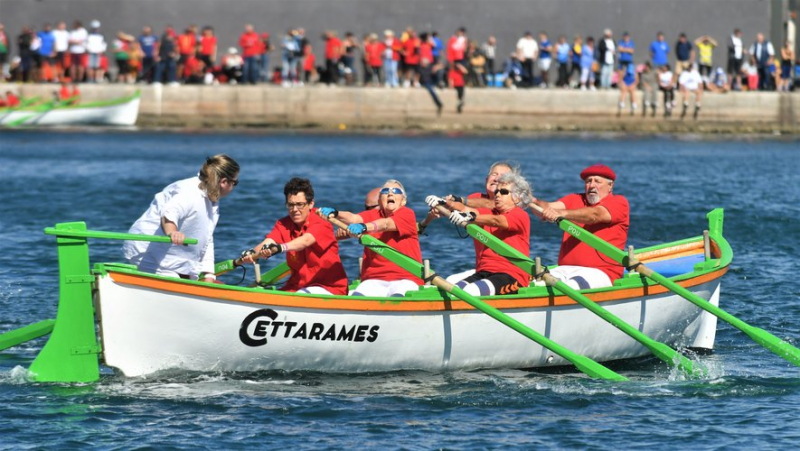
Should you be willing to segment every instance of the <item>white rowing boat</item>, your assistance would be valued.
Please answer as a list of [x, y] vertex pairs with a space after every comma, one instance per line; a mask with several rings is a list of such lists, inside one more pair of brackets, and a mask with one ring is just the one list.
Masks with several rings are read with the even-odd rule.
[[[568, 361], [547, 348], [528, 339], [469, 304], [436, 287], [425, 286], [400, 298], [375, 298], [287, 293], [272, 288], [231, 286], [157, 276], [120, 263], [98, 263], [90, 270], [87, 238], [130, 239], [139, 235], [87, 231], [84, 223], [66, 223], [45, 231], [57, 236], [60, 273], [60, 302], [56, 321], [38, 323], [24, 334], [17, 330], [0, 336], [0, 349], [52, 331], [50, 339], [30, 368], [37, 380], [78, 381], [97, 380], [99, 362], [129, 377], [145, 376], [164, 371], [219, 371], [304, 370], [327, 372], [367, 372], [415, 369], [435, 372], [484, 368], [535, 368], [568, 365]], [[650, 350], [565, 295], [546, 286], [531, 286], [514, 295], [480, 298], [484, 302], [575, 353], [602, 362], [646, 356]], [[659, 284], [637, 274], [628, 274], [609, 288], [585, 290], [581, 293], [651, 338], [673, 347], [714, 348], [717, 318]], [[710, 241], [697, 237], [638, 250], [635, 257], [714, 306], [719, 302], [720, 284], [732, 258], [732, 251], [722, 235], [722, 211], [710, 213]], [[274, 269], [268, 279], [285, 272], [285, 266]], [[153, 242], [164, 237], [146, 237]]]
[[0, 111], [0, 125], [8, 127], [23, 126], [83, 125], [111, 125], [124, 126], [135, 125], [138, 115], [140, 100], [140, 93], [138, 89], [134, 94], [125, 97], [104, 101], [91, 102], [73, 105], [62, 102], [49, 102], [44, 104], [9, 110], [5, 112]]

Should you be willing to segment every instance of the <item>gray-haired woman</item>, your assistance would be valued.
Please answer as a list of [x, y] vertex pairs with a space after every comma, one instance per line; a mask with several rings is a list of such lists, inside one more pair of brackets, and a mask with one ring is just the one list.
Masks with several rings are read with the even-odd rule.
[[[514, 171], [500, 176], [494, 192], [494, 209], [461, 207], [450, 214], [450, 219], [454, 224], [466, 227], [470, 223], [476, 224], [525, 255], [530, 254], [530, 217], [522, 208], [532, 200], [532, 190], [526, 179]], [[486, 296], [514, 294], [521, 288], [529, 286], [530, 275], [490, 249], [481, 245], [477, 250], [476, 273], [455, 284], [474, 296]], [[425, 200], [432, 208], [443, 203], [443, 199], [430, 196]]]

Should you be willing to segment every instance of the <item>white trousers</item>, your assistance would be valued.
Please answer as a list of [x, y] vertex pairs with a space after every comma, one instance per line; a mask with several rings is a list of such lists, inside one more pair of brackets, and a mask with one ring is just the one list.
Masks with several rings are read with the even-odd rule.
[[413, 281], [405, 279], [401, 280], [389, 281], [370, 279], [361, 282], [351, 294], [355, 296], [384, 297], [403, 297], [407, 291], [419, 290], [419, 286]]
[[297, 293], [303, 293], [323, 295], [333, 295], [329, 291], [321, 287], [317, 286], [311, 286], [303, 288], [302, 288], [297, 291]]
[[564, 282], [571, 287], [577, 290], [581, 290], [593, 288], [611, 287], [612, 283], [608, 276], [602, 271], [596, 268], [577, 266], [568, 266], [559, 266], [549, 271], [556, 278]]
[[448, 276], [446, 279], [446, 281], [452, 284], [455, 284], [460, 281], [465, 279], [470, 276], [471, 276], [476, 272], [474, 268], [470, 270]]

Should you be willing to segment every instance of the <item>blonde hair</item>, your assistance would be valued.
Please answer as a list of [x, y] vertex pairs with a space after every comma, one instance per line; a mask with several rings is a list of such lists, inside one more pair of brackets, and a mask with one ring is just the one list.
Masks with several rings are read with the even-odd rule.
[[240, 170], [238, 163], [230, 157], [225, 154], [219, 154], [209, 157], [208, 156], [200, 171], [199, 176], [201, 182], [199, 186], [207, 195], [212, 202], [217, 202], [220, 197], [220, 181], [224, 178], [233, 181], [237, 176]]

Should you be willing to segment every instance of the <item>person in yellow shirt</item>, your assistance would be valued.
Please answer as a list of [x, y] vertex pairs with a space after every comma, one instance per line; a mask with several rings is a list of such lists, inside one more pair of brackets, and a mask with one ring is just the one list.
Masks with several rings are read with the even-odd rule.
[[707, 86], [709, 78], [712, 73], [712, 66], [713, 50], [718, 44], [714, 39], [707, 35], [699, 36], [695, 41], [695, 44], [698, 50], [699, 58], [699, 72], [705, 85]]

